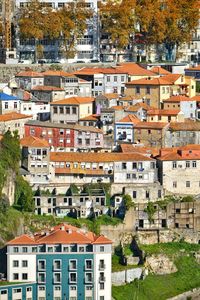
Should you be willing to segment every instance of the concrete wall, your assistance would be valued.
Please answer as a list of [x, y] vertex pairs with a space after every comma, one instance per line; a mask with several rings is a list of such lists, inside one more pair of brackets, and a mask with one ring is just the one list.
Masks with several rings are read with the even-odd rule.
[[121, 285], [132, 282], [133, 281], [136, 279], [140, 279], [142, 274], [143, 270], [142, 268], [135, 268], [133, 269], [125, 270], [120, 272], [116, 272], [112, 273], [112, 284], [115, 285]]

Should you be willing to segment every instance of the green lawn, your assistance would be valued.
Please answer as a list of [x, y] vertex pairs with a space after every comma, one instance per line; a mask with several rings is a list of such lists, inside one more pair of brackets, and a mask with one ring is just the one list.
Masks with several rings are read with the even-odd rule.
[[174, 257], [174, 261], [178, 269], [178, 272], [167, 275], [151, 275], [147, 276], [145, 280], [136, 281], [130, 284], [124, 286], [118, 287], [113, 287], [113, 297], [117, 300], [121, 300], [125, 298], [127, 300], [166, 300], [166, 299], [200, 286], [200, 266], [195, 260], [193, 255], [193, 251], [200, 250], [200, 245], [192, 245], [184, 243], [169, 243], [165, 244], [160, 244], [148, 246], [142, 246], [141, 248], [146, 248], [146, 252], [153, 253], [164, 253], [170, 255], [168, 256]]

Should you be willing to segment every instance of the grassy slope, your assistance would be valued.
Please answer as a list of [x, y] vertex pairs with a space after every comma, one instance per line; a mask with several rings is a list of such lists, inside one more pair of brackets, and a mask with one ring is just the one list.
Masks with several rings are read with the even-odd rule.
[[157, 253], [164, 253], [173, 258], [176, 265], [178, 269], [178, 272], [172, 274], [166, 275], [150, 275], [143, 281], [137, 281], [122, 287], [113, 287], [113, 296], [116, 300], [120, 300], [126, 297], [126, 300], [165, 300], [168, 298], [192, 289], [193, 288], [200, 286], [200, 266], [196, 262], [192, 252], [200, 250], [200, 245], [192, 245], [184, 243], [169, 243], [165, 244], [161, 244], [146, 246], [141, 247], [149, 254]]

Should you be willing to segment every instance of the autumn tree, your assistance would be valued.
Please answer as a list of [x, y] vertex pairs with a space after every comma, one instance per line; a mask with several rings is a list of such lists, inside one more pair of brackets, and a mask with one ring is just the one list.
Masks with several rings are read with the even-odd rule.
[[139, 30], [143, 37], [146, 45], [155, 44], [162, 44], [166, 47], [167, 53], [167, 59], [172, 61], [172, 54], [175, 49], [177, 50], [181, 44], [185, 43], [190, 41], [193, 33], [198, 24], [199, 16], [199, 11], [197, 7], [198, 0], [167, 0], [163, 1], [157, 0], [136, 0], [136, 19], [139, 26]]
[[37, 60], [37, 56], [42, 53], [39, 41], [45, 38], [47, 38], [51, 40], [56, 39], [60, 40], [62, 49], [65, 53], [67, 57], [74, 52], [76, 40], [83, 35], [87, 27], [87, 21], [92, 15], [91, 11], [85, 7], [84, 1], [78, 1], [69, 3], [59, 10], [55, 10], [49, 7], [45, 7], [41, 1], [37, 0], [31, 0], [28, 6], [21, 10], [18, 22], [20, 31], [21, 38], [31, 38], [35, 39], [36, 43], [35, 42], [37, 52], [36, 59]]
[[117, 52], [122, 50], [131, 43], [131, 39], [135, 31], [135, 15], [134, 11], [135, 7], [135, 0], [124, 0], [120, 1], [114, 0], [108, 0], [105, 5], [103, 2], [100, 6], [100, 17], [102, 32], [108, 35], [116, 49], [116, 62], [117, 60]]

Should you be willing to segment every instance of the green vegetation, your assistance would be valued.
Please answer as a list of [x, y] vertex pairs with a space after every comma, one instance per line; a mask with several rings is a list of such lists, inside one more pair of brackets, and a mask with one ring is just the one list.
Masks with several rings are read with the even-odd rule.
[[155, 213], [157, 210], [157, 209], [154, 204], [153, 202], [148, 202], [147, 207], [143, 210], [147, 213], [149, 222], [152, 223], [153, 221], [153, 217]]
[[153, 254], [157, 254], [162, 253], [167, 255], [173, 259], [178, 269], [177, 273], [173, 273], [168, 275], [157, 275], [151, 274], [144, 279], [146, 280], [135, 281], [125, 286], [121, 287], [113, 287], [113, 297], [117, 300], [121, 300], [124, 296], [128, 300], [138, 299], [141, 300], [147, 300], [151, 299], [158, 300], [165, 300], [169, 298], [187, 291], [199, 286], [200, 270], [200, 265], [196, 261], [193, 253], [196, 251], [200, 251], [200, 245], [194, 244], [190, 244], [183, 242], [181, 243], [172, 243], [149, 245], [141, 245], [140, 249], [144, 250], [147, 255]]
[[123, 197], [123, 200], [126, 211], [127, 211], [132, 207], [134, 207], [134, 203], [132, 198], [129, 194], [125, 194]]
[[15, 197], [15, 207], [22, 211], [26, 211], [29, 212], [34, 211], [34, 206], [33, 193], [31, 188], [28, 182], [23, 179], [23, 177], [18, 175], [16, 178], [16, 182]]

